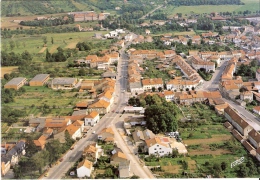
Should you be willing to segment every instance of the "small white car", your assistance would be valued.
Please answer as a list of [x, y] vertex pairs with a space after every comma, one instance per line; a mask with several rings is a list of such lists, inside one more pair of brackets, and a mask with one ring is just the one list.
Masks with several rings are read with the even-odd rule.
[[92, 134], [95, 134], [95, 131], [93, 131]]

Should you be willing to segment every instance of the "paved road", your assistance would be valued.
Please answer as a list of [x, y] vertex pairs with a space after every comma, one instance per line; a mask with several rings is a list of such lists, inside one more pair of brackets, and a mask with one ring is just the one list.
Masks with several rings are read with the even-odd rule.
[[[51, 168], [48, 173], [48, 177], [43, 177], [43, 179], [61, 179], [64, 175], [75, 162], [81, 157], [83, 149], [88, 145], [94, 141], [97, 141], [97, 135], [104, 128], [112, 125], [115, 132], [115, 140], [119, 146], [127, 156], [133, 164], [131, 168], [133, 173], [141, 178], [145, 179], [150, 178], [154, 178], [151, 172], [147, 168], [143, 168], [140, 164], [136, 156], [132, 153], [129, 150], [126, 146], [122, 138], [116, 130], [114, 125], [111, 124], [116, 123], [119, 118], [120, 114], [116, 112], [122, 112], [125, 105], [128, 99], [127, 90], [127, 70], [128, 58], [124, 51], [126, 47], [120, 50], [121, 56], [121, 61], [118, 62], [118, 72], [116, 85], [115, 90], [114, 104], [112, 106], [112, 111], [103, 116], [101, 120], [97, 124], [96, 126], [89, 130], [86, 137], [79, 140], [76, 145], [74, 149], [67, 152], [63, 158], [63, 161]], [[91, 134], [95, 130], [96, 134]]]
[[230, 100], [226, 99], [223, 98], [225, 102], [229, 103], [229, 105], [237, 111], [239, 115], [245, 119], [255, 130], [260, 131], [260, 119], [258, 118], [248, 111], [243, 107]]
[[[253, 127], [257, 130], [260, 130], [260, 119], [255, 116], [250, 112], [248, 111], [243, 107], [235, 103], [234, 102], [223, 97], [223, 100], [226, 102], [233, 108], [243, 117], [244, 117], [247, 122]], [[221, 76], [227, 64], [227, 61], [223, 61], [222, 60], [221, 65], [215, 72], [211, 80], [209, 81], [205, 81], [205, 82], [202, 87], [202, 89], [210, 91], [217, 90], [219, 89], [219, 84]]]
[[218, 90], [218, 87], [220, 86], [218, 86], [221, 79], [220, 79], [223, 72], [227, 64], [227, 61], [221, 61], [220, 66], [220, 67], [216, 69], [214, 74], [213, 75], [213, 76], [210, 81], [205, 81], [202, 87], [202, 89], [210, 91]]
[[146, 14], [141, 17], [140, 19], [145, 19], [145, 17], [149, 15], [150, 14], [151, 14], [158, 9], [164, 6], [162, 5], [161, 5], [156, 8], [152, 10]]

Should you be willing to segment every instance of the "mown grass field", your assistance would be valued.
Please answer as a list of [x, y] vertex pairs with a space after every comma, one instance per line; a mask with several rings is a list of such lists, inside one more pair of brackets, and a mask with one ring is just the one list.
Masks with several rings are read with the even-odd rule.
[[259, 6], [259, 1], [257, 0], [243, 0], [241, 1], [245, 3], [245, 5], [220, 5], [216, 6], [210, 5], [192, 6], [179, 6], [181, 7], [167, 6], [167, 8], [163, 11], [169, 15], [173, 15], [177, 13], [182, 13], [183, 15], [187, 14], [196, 13], [200, 14], [204, 13], [219, 12], [233, 12], [233, 11], [237, 12], [242, 11], [249, 10], [252, 12], [254, 12], [258, 10]]

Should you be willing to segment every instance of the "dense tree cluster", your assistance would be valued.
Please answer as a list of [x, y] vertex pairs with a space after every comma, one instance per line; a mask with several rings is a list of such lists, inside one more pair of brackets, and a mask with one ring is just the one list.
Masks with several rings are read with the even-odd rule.
[[188, 6], [205, 5], [234, 5], [232, 4], [237, 5], [241, 5], [245, 4], [240, 1], [242, 0], [175, 0], [174, 3], [177, 6]]
[[18, 66], [23, 64], [27, 64], [31, 62], [32, 61], [32, 57], [30, 53], [27, 51], [26, 51], [21, 54], [17, 54], [13, 52], [8, 53], [4, 51], [1, 51], [1, 66]]
[[178, 128], [177, 118], [179, 111], [178, 107], [174, 104], [172, 102], [168, 102], [164, 99], [159, 97], [160, 96], [156, 95], [151, 96], [149, 95], [145, 97], [146, 104], [149, 106], [145, 109], [145, 113], [147, 128], [151, 130], [156, 134], [162, 132], [162, 133], [176, 131]]
[[76, 141], [72, 139], [68, 133], [68, 131], [65, 131], [65, 143], [63, 144], [60, 143], [59, 140], [55, 140], [53, 139], [49, 141], [48, 142], [45, 146], [45, 150], [38, 151], [38, 149], [35, 145], [33, 141], [33, 139], [29, 138], [27, 139], [26, 144], [26, 155], [21, 157], [20, 161], [19, 162], [14, 168], [14, 174], [15, 178], [20, 178], [25, 176], [26, 175], [32, 175], [34, 171], [39, 171], [39, 173], [43, 173], [43, 168], [47, 165], [51, 166], [51, 164], [52, 164], [58, 160], [62, 154], [66, 152], [72, 145], [72, 144]]
[[123, 19], [136, 19], [140, 18], [147, 13], [153, 8], [151, 7], [153, 6], [149, 5], [144, 6], [140, 4], [139, 5], [135, 4], [130, 4], [130, 3], [128, 4], [124, 4], [122, 7], [120, 12]]
[[69, 56], [70, 58], [70, 54], [65, 52], [62, 48], [59, 47], [57, 48], [58, 52], [56, 53], [51, 54], [48, 50], [47, 48], [46, 53], [46, 61], [49, 62], [62, 62], [66, 61]]
[[239, 66], [235, 74], [236, 75], [247, 76], [253, 78], [255, 77], [255, 73], [258, 67], [258, 64], [256, 60], [253, 60], [250, 64], [250, 65], [241, 64], [241, 66]]
[[18, 28], [15, 30], [11, 30], [6, 28], [2, 29], [1, 30], [1, 34], [3, 38], [10, 38], [15, 34], [23, 34], [32, 35], [37, 34], [37, 35], [41, 34], [52, 33], [58, 33], [75, 32], [79, 32], [79, 29], [76, 27], [65, 27], [59, 26], [57, 27], [43, 27], [38, 29], [37, 27], [29, 29]]
[[[4, 106], [2, 110], [1, 117], [1, 121], [5, 123], [8, 123], [9, 126], [14, 123], [18, 122], [18, 118], [25, 117], [27, 115], [25, 111], [24, 110], [14, 109], [11, 108], [7, 106]], [[4, 95], [8, 93], [5, 92], [4, 94], [3, 93], [2, 91], [2, 96], [1, 98], [3, 99], [3, 98], [5, 99], [6, 97], [3, 97], [3, 96]], [[8, 90], [10, 89], [6, 89], [4, 90]], [[14, 93], [13, 91], [12, 93]]]
[[157, 95], [152, 95], [154, 96], [147, 95], [149, 96], [137, 98], [133, 97], [129, 99], [128, 103], [131, 105], [138, 106], [146, 107], [144, 116], [145, 115], [147, 123], [147, 128], [154, 132], [154, 133], [175, 131], [178, 129], [178, 125], [177, 121], [180, 113], [180, 111], [177, 106], [173, 103], [172, 102], [168, 102], [163, 98], [162, 98]]
[[21, 20], [20, 25], [27, 26], [38, 26], [42, 27], [51, 26], [57, 26], [66, 24], [70, 24], [74, 23], [74, 19], [73, 15], [67, 15], [66, 17], [68, 18], [65, 18], [65, 16], [53, 19], [48, 19], [50, 20], [46, 19], [39, 20], [27, 21], [22, 21]]
[[92, 49], [93, 47], [93, 43], [91, 42], [79, 42], [76, 44], [76, 48], [80, 49], [78, 50], [81, 51], [88, 51]]

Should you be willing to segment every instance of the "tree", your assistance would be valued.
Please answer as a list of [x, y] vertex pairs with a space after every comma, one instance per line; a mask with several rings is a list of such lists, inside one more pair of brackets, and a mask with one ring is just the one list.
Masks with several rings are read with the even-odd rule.
[[69, 133], [67, 129], [65, 132], [65, 139], [66, 143], [65, 143], [67, 147], [73, 146], [72, 145], [75, 141], [76, 140], [72, 139], [71, 135]]
[[52, 36], [51, 39], [51, 43], [54, 44], [54, 41]]
[[29, 137], [26, 142], [25, 145], [26, 156], [28, 157], [32, 157], [38, 150], [38, 149], [33, 140], [31, 137]]
[[43, 36], [42, 38], [45, 45], [46, 43], [47, 45], [47, 36]]
[[47, 47], [46, 54], [46, 61], [48, 62], [52, 62], [52, 57], [50, 53], [49, 52], [48, 48]]
[[152, 87], [152, 92], [155, 92], [155, 87]]
[[222, 162], [221, 165], [221, 167], [222, 171], [226, 170], [227, 166], [227, 163], [226, 162]]
[[111, 168], [107, 168], [105, 171], [105, 173], [106, 177], [110, 177], [114, 175], [112, 174], [114, 174], [112, 169]]
[[13, 50], [15, 46], [15, 42], [12, 40], [9, 41], [10, 49]]
[[10, 76], [7, 72], [5, 75], [4, 73], [4, 79], [8, 80], [12, 78]]
[[186, 170], [188, 169], [188, 165], [187, 161], [183, 160], [182, 163], [183, 169]]
[[162, 90], [162, 87], [158, 87], [158, 91], [161, 92], [162, 92], [163, 88]]
[[86, 74], [85, 70], [86, 69], [82, 68], [80, 69], [78, 74], [80, 75], [78, 76], [85, 76]]
[[245, 164], [241, 164], [240, 163], [239, 168], [237, 171], [238, 177], [248, 177], [249, 173], [249, 169]]

